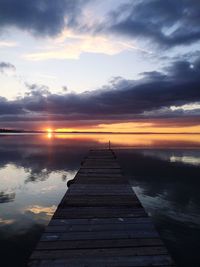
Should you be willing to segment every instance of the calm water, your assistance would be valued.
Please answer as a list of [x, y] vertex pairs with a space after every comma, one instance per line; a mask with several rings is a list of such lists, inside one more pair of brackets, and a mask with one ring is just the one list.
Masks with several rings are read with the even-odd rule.
[[115, 149], [125, 174], [130, 180], [142, 203], [155, 222], [156, 226], [178, 266], [200, 267], [199, 243], [200, 239], [200, 173], [200, 135], [77, 135], [40, 135], [0, 135], [0, 259], [0, 266], [26, 266], [26, 261], [61, 199], [67, 189], [67, 180], [72, 179], [79, 167], [80, 162], [90, 148], [99, 147], [106, 147], [109, 139]]

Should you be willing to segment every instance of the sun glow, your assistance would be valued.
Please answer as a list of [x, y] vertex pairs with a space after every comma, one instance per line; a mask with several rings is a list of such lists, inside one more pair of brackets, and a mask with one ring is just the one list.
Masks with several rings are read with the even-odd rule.
[[[114, 134], [96, 133], [98, 134], [90, 133], [54, 133], [53, 136], [53, 140], [58, 141], [64, 144], [67, 142], [72, 142], [77, 144], [77, 146], [84, 143], [87, 146], [91, 146], [95, 143], [95, 146], [107, 147], [110, 140], [112, 147], [127, 147], [148, 149], [149, 148], [157, 148], [161, 149], [165, 148], [169, 149], [182, 148], [188, 149], [195, 148], [200, 149], [200, 134], [158, 134], [160, 133], [154, 134], [136, 134], [138, 133], [130, 134]], [[46, 136], [45, 137], [49, 139], [52, 139]], [[185, 159], [188, 161], [191, 159]]]
[[185, 124], [179, 126], [179, 125], [172, 124], [172, 125], [166, 123], [166, 124], [158, 122], [129, 122], [125, 123], [119, 123], [103, 124], [99, 124], [94, 126], [88, 127], [79, 127], [79, 126], [72, 128], [58, 128], [53, 131], [56, 133], [78, 132], [85, 133], [109, 133], [107, 132], [114, 133], [167, 133], [172, 133], [176, 134], [181, 133], [200, 133], [200, 125], [183, 125]]
[[54, 132], [51, 128], [47, 128], [46, 130], [48, 139], [51, 139], [53, 135], [53, 131]]
[[47, 133], [52, 134], [53, 132], [54, 131], [50, 128], [48, 128], [46, 129]]

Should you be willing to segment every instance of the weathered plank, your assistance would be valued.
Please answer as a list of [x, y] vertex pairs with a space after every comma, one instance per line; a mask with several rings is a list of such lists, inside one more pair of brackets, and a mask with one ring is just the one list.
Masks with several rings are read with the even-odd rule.
[[85, 240], [112, 239], [123, 239], [132, 238], [130, 239], [137, 238], [157, 238], [159, 237], [158, 233], [154, 230], [150, 229], [141, 230], [135, 229], [137, 230], [131, 229], [133, 230], [129, 230], [123, 231], [125, 230], [117, 231], [104, 231], [90, 232], [92, 231], [84, 232], [78, 232], [68, 233], [62, 232], [64, 233], [55, 232], [57, 233], [44, 233], [41, 238], [41, 241], [45, 241], [50, 242], [48, 241], [67, 240]]
[[152, 223], [151, 219], [149, 217], [137, 218], [130, 218], [123, 217], [119, 218], [102, 218], [84, 219], [52, 219], [49, 224], [50, 225], [82, 225], [87, 224], [85, 225], [102, 224], [113, 224], [111, 225], [123, 223], [124, 224], [133, 224], [148, 223]]
[[123, 207], [79, 207], [75, 208], [73, 207], [69, 207], [67, 208], [59, 208], [55, 213], [53, 217], [56, 218], [102, 218], [119, 217], [143, 217], [147, 216], [146, 212], [141, 208]]
[[98, 157], [96, 158], [89, 158], [82, 162], [81, 165], [82, 165], [81, 168], [86, 164], [99, 165], [113, 165], [113, 164], [118, 166], [119, 169], [120, 167], [119, 163], [115, 162], [117, 161], [107, 157], [106, 158]]
[[137, 198], [131, 195], [120, 195], [120, 197], [117, 195], [67, 195], [60, 204], [64, 207], [68, 206], [81, 207], [88, 206], [92, 207], [103, 206], [126, 206], [137, 207], [141, 207], [141, 205]]
[[126, 267], [142, 267], [147, 266], [172, 267], [174, 266], [170, 256], [168, 255], [153, 255], [149, 256], [130, 256], [122, 257], [118, 256], [112, 257], [90, 257], [81, 258], [77, 257], [76, 259], [71, 259], [45, 260], [37, 260], [32, 262], [31, 267], [37, 267], [35, 266], [44, 267], [65, 267], [69, 266], [78, 267], [85, 267], [83, 266], [92, 267]]
[[65, 259], [81, 257], [85, 258], [86, 257], [106, 257], [111, 256], [109, 257], [120, 256], [139, 256], [146, 255], [144, 256], [153, 255], [167, 255], [167, 251], [165, 247], [163, 246], [154, 246], [152, 247], [143, 247], [121, 248], [110, 248], [106, 249], [102, 248], [98, 249], [87, 249], [65, 250], [53, 250], [49, 251], [47, 250], [43, 250], [41, 251], [37, 250], [32, 254], [31, 259], [61, 259], [59, 258]]
[[109, 239], [103, 240], [105, 239], [95, 240], [83, 240], [63, 241], [39, 242], [37, 248], [39, 250], [53, 250], [58, 249], [56, 250], [63, 249], [78, 249], [85, 248], [83, 249], [92, 248], [111, 248], [132, 247], [141, 247], [145, 246], [149, 247], [154, 246], [162, 246], [164, 245], [162, 241], [158, 238], [148, 238], [142, 239], [144, 238], [137, 239], [133, 239], [129, 238], [127, 239]]
[[83, 169], [86, 165], [90, 166], [89, 165], [92, 167], [95, 166], [99, 166], [103, 168], [104, 168], [103, 166], [105, 165], [107, 167], [111, 167], [109, 168], [115, 167], [120, 168], [120, 165], [115, 161], [117, 160], [105, 159], [87, 159], [82, 163], [82, 167]]
[[107, 174], [103, 173], [104, 174], [100, 173], [94, 173], [90, 174], [90, 172], [88, 175], [84, 173], [78, 172], [75, 177], [75, 178], [80, 180], [81, 181], [83, 179], [89, 179], [94, 178], [94, 179], [96, 178], [101, 179], [99, 178], [106, 180], [113, 179], [117, 179], [121, 180], [126, 181], [126, 185], [127, 183], [127, 178], [122, 176], [122, 174], [120, 173], [112, 174], [114, 173], [105, 173]]
[[99, 174], [103, 174], [105, 175], [110, 174], [114, 175], [112, 174], [121, 174], [121, 169], [109, 169], [93, 168], [94, 169], [90, 168], [81, 168], [78, 173], [83, 174], [94, 174], [92, 175], [96, 174], [94, 175]]
[[113, 184], [127, 184], [127, 183], [126, 179], [120, 178], [121, 177], [115, 178], [117, 177], [94, 177], [96, 176], [87, 177], [79, 175], [79, 176], [76, 177], [76, 179], [74, 179], [74, 183], [79, 184], [96, 184], [94, 185], [101, 184], [106, 184], [104, 185]]
[[105, 195], [133, 195], [133, 191], [131, 187], [127, 185], [111, 185], [110, 183], [109, 188], [107, 185], [103, 185], [99, 184], [98, 186], [95, 184], [88, 184], [83, 185], [79, 184], [72, 184], [69, 189], [68, 191], [68, 195], [78, 195], [76, 194], [83, 195], [94, 195], [101, 194], [102, 196]]
[[116, 164], [96, 164], [88, 163], [90, 164], [85, 164], [82, 166], [82, 170], [87, 169], [96, 169], [94, 170], [99, 169], [103, 169], [107, 170], [108, 168], [109, 170], [112, 169], [116, 170], [114, 169], [120, 170], [119, 166]]
[[47, 227], [45, 232], [48, 233], [57, 233], [76, 232], [91, 232], [96, 231], [94, 232], [101, 231], [123, 231], [121, 230], [128, 231], [133, 229], [134, 228], [136, 230], [147, 230], [151, 229], [155, 230], [155, 229], [152, 223], [141, 223], [136, 225], [134, 224], [123, 224], [123, 222], [121, 222], [121, 223], [113, 225], [109, 224], [103, 224], [83, 225], [75, 225], [55, 226], [49, 226]]

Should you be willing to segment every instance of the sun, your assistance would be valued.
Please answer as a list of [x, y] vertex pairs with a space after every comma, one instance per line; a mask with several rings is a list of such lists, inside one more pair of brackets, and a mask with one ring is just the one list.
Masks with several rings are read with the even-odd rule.
[[47, 128], [49, 129], [46, 129], [47, 133], [51, 134], [52, 132], [53, 134], [53, 130], [51, 128]]
[[46, 130], [47, 134], [47, 138], [50, 139], [52, 139], [54, 130], [50, 128], [47, 128]]

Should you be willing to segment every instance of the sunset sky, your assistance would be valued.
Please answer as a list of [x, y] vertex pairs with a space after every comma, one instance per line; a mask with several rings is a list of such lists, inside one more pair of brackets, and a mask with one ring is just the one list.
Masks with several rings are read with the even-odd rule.
[[152, 132], [200, 132], [200, 1], [194, 0], [60, 0], [0, 0], [0, 128], [71, 131], [75, 130], [86, 131]]

